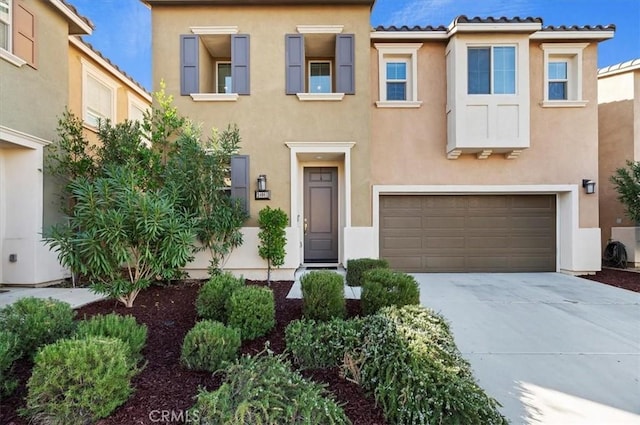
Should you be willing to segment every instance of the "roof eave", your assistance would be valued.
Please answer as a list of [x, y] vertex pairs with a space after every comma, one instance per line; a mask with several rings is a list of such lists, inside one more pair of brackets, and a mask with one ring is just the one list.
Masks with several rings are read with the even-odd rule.
[[49, 0], [49, 2], [65, 16], [69, 23], [69, 35], [88, 35], [92, 34], [94, 28], [88, 19], [81, 16], [79, 14], [63, 1], [59, 0]]
[[581, 40], [598, 41], [598, 42], [613, 38], [615, 33], [613, 30], [574, 30], [556, 31], [543, 30], [533, 33], [530, 37], [530, 39], [535, 40]]

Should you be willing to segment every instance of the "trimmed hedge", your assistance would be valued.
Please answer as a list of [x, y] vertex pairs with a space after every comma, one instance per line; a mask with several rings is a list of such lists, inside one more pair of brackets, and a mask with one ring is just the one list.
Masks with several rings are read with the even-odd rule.
[[255, 357], [244, 357], [225, 370], [226, 379], [220, 388], [214, 392], [200, 391], [196, 398], [196, 403], [189, 412], [198, 417], [201, 424], [260, 424], [321, 425], [330, 424], [341, 425], [350, 423], [342, 408], [334, 401], [322, 385], [305, 380], [298, 372], [293, 371], [283, 356], [259, 355]]
[[344, 320], [335, 318], [327, 322], [317, 322], [313, 320], [294, 320], [285, 328], [285, 338], [287, 350], [291, 353], [293, 361], [301, 368], [324, 368], [341, 366], [345, 353], [351, 353], [358, 349], [361, 343], [362, 319]]
[[16, 388], [18, 383], [16, 379], [11, 376], [13, 367], [16, 360], [22, 356], [18, 348], [18, 338], [12, 333], [0, 329], [0, 402], [3, 397], [10, 395]]
[[18, 339], [17, 349], [24, 356], [34, 357], [39, 347], [52, 343], [57, 340], [71, 335], [75, 327], [74, 318], [76, 313], [67, 303], [50, 298], [46, 299], [27, 297], [19, 300], [14, 303], [3, 308], [0, 312], [0, 328], [16, 335]]
[[334, 272], [328, 271], [313, 271], [301, 277], [301, 285], [303, 300], [303, 314], [305, 318], [324, 321], [329, 320], [334, 317], [344, 318], [346, 314], [346, 301], [344, 295], [344, 282], [342, 276]]
[[130, 315], [123, 316], [115, 313], [104, 315], [100, 314], [79, 322], [75, 334], [77, 338], [85, 338], [91, 336], [117, 338], [123, 341], [128, 346], [130, 359], [135, 363], [142, 359], [141, 352], [146, 343], [147, 337], [147, 327], [143, 324], [138, 324], [135, 318]]
[[229, 313], [228, 325], [239, 330], [242, 340], [252, 340], [256, 338], [267, 334], [275, 325], [275, 304], [273, 292], [268, 288], [253, 286], [245, 286], [234, 291], [227, 306]]
[[368, 270], [379, 268], [388, 268], [389, 266], [387, 260], [381, 259], [362, 258], [360, 259], [352, 259], [347, 261], [347, 269], [346, 282], [348, 286], [362, 286], [362, 282], [363, 274]]
[[373, 269], [364, 273], [361, 297], [361, 302], [363, 314], [368, 315], [373, 314], [383, 307], [395, 305], [400, 306], [415, 304], [419, 304], [419, 288], [417, 283], [413, 277], [407, 274], [387, 269]]
[[27, 384], [28, 392], [26, 399], [26, 408], [20, 413], [34, 420], [47, 423], [71, 425], [93, 423], [110, 415], [116, 408], [124, 403], [132, 392], [131, 379], [137, 372], [129, 357], [129, 348], [122, 340], [115, 338], [90, 337], [83, 339], [63, 339], [42, 348], [36, 356], [32, 374]]
[[237, 278], [228, 272], [218, 275], [212, 276], [208, 282], [203, 285], [198, 294], [196, 301], [196, 309], [198, 316], [204, 319], [218, 321], [223, 323], [227, 322], [229, 314], [227, 305], [231, 296], [235, 290], [244, 287], [244, 278]]
[[213, 372], [219, 369], [224, 362], [236, 359], [241, 343], [240, 332], [236, 329], [227, 327], [223, 324], [215, 321], [204, 320], [199, 322], [186, 334], [182, 347], [180, 360], [183, 365], [189, 369], [196, 370], [201, 370]]
[[412, 305], [399, 308], [394, 306], [385, 308], [375, 315], [366, 318], [363, 329], [362, 361], [360, 370], [362, 387], [373, 393], [377, 404], [381, 406], [389, 424], [464, 424], [503, 425], [508, 423], [498, 410], [499, 403], [488, 395], [477, 385], [468, 362], [463, 359], [455, 344], [448, 325], [442, 317], [428, 309]]

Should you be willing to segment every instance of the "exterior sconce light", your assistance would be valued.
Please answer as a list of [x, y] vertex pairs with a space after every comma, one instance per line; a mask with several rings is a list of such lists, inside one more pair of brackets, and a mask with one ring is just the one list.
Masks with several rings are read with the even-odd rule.
[[255, 200], [270, 200], [271, 198], [270, 192], [267, 188], [267, 179], [266, 175], [262, 174], [257, 177], [257, 189], [259, 189], [255, 191]]
[[587, 179], [583, 179], [582, 182], [582, 186], [585, 190], [586, 195], [587, 194], [594, 194], [595, 192], [595, 188], [596, 184], [593, 180]]

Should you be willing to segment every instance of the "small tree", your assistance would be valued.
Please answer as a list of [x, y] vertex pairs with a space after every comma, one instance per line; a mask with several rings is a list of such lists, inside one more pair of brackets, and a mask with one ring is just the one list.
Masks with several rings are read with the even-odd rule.
[[625, 205], [628, 217], [636, 223], [640, 222], [640, 162], [627, 161], [627, 167], [617, 169], [614, 175], [610, 179], [614, 186], [618, 194], [618, 200]]
[[122, 166], [106, 170], [106, 176], [91, 181], [85, 178], [77, 179], [69, 185], [76, 204], [69, 223], [54, 226], [44, 240], [58, 255], [58, 259], [63, 266], [76, 265], [90, 280], [92, 289], [96, 292], [105, 294], [122, 302], [127, 307], [131, 307], [139, 292], [151, 284], [156, 277], [167, 279], [175, 277], [179, 269], [192, 259], [194, 233], [192, 220], [181, 210], [174, 208], [175, 200], [169, 192], [161, 190], [141, 190], [139, 176], [128, 167]]
[[270, 285], [271, 270], [272, 266], [278, 267], [284, 264], [286, 239], [285, 228], [288, 223], [288, 218], [285, 212], [280, 209], [271, 209], [268, 205], [259, 212], [258, 224], [261, 230], [258, 235], [260, 240], [259, 253], [260, 257], [267, 260], [268, 270], [267, 281]]

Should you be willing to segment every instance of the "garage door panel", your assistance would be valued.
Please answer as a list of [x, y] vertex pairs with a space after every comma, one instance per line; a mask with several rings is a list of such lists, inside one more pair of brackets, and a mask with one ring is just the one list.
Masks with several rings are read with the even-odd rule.
[[380, 197], [380, 256], [388, 260], [392, 268], [409, 272], [491, 272], [556, 271], [556, 200], [554, 195], [390, 195]]

